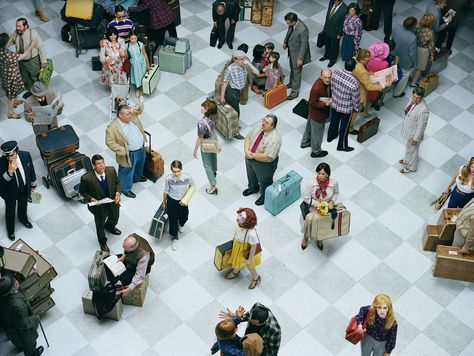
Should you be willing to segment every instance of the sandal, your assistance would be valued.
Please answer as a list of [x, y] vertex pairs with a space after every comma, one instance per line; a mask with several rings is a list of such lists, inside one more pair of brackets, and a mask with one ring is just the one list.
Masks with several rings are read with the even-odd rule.
[[13, 112], [7, 114], [8, 119], [21, 119], [21, 114], [17, 114]]
[[23, 104], [23, 102], [25, 101], [16, 99], [15, 98], [13, 107], [16, 108], [18, 107], [16, 106]]
[[401, 164], [407, 164], [407, 163], [404, 159], [400, 159], [399, 162]]
[[234, 274], [233, 270], [231, 271], [224, 276], [224, 278], [230, 280], [236, 278], [240, 273], [240, 269], [239, 272], [235, 273]]
[[412, 172], [409, 168], [405, 167], [401, 169], [400, 172], [401, 173], [407, 173]]
[[253, 289], [257, 286], [257, 284], [261, 283], [261, 276], [257, 276], [259, 277], [255, 280], [252, 279], [251, 283], [249, 284], [248, 289], [252, 290]]

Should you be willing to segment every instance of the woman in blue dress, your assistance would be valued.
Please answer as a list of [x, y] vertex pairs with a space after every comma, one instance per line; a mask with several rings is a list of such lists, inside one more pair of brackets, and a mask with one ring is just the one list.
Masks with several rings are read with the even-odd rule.
[[150, 63], [143, 43], [138, 41], [138, 36], [133, 30], [130, 34], [130, 40], [127, 45], [128, 55], [131, 63], [130, 78], [131, 83], [136, 89], [136, 97], [140, 99], [140, 102], [143, 102], [143, 95], [142, 80], [145, 74], [150, 68]]

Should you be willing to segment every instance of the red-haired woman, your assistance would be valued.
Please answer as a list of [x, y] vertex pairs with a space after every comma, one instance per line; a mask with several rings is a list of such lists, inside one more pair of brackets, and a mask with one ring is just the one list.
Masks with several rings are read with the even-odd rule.
[[[261, 253], [255, 254], [258, 241], [258, 237], [255, 228], [257, 221], [256, 215], [253, 209], [247, 208], [241, 208], [237, 211], [236, 226], [233, 241], [233, 247], [229, 262], [233, 269], [225, 275], [225, 279], [233, 279], [238, 276], [242, 267], [246, 266], [251, 274], [252, 280], [248, 287], [250, 289], [254, 289], [257, 284], [261, 282], [261, 278], [256, 271], [256, 266], [261, 263]], [[244, 251], [250, 250], [248, 259], [244, 257]]]

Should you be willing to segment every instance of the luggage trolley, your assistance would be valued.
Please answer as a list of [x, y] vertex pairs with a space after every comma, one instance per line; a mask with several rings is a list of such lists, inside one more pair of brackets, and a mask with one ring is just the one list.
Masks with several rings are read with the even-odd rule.
[[126, 84], [111, 84], [110, 107], [110, 115], [109, 120], [112, 121], [117, 113], [117, 108], [121, 105], [129, 105], [129, 91], [130, 87], [128, 83]]

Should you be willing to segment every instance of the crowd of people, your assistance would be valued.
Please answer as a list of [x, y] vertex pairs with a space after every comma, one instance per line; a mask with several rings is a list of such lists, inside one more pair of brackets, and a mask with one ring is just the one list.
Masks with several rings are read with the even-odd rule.
[[[359, 16], [361, 9], [357, 3], [346, 4], [341, 0], [331, 0], [328, 4], [326, 19], [321, 35], [325, 53], [319, 60], [329, 62], [312, 85], [308, 100], [308, 119], [300, 144], [301, 149], [310, 148], [312, 159], [329, 155], [322, 147], [326, 122], [330, 122], [326, 142], [337, 140], [337, 151], [349, 152], [355, 149], [349, 145], [348, 134], [359, 134], [354, 123], [369, 116], [371, 110], [379, 110], [385, 93], [392, 89], [394, 98], [404, 97], [407, 85], [412, 87], [410, 99], [404, 110], [401, 137], [405, 145], [405, 155], [399, 160], [401, 174], [417, 171], [419, 147], [429, 119], [429, 107], [424, 99], [425, 91], [417, 83], [447, 37], [446, 49], [450, 50], [466, 1], [462, 1], [436, 0], [430, 3], [421, 19], [410, 16], [392, 28], [392, 12], [395, 1], [375, 1], [374, 14], [368, 27]], [[100, 44], [99, 54], [103, 67], [100, 83], [107, 85], [120, 84], [134, 87], [138, 102], [135, 107], [121, 102], [104, 135], [107, 147], [114, 153], [118, 170], [107, 164], [99, 153], [92, 157], [93, 171], [81, 176], [80, 193], [89, 204], [109, 197], [113, 203], [87, 207], [94, 217], [100, 250], [109, 252], [105, 230], [114, 235], [123, 234], [118, 228], [122, 195], [130, 199], [137, 198], [132, 186], [147, 180], [144, 174], [146, 135], [140, 117], [145, 105], [140, 80], [150, 67], [150, 58], [126, 13], [148, 11], [150, 22], [150, 37], [158, 46], [164, 43], [165, 31], [176, 38], [175, 12], [167, 1], [143, 0], [139, 6], [126, 9], [118, 5]], [[248, 100], [248, 88], [258, 95], [286, 81], [275, 44], [254, 45], [252, 62], [247, 57], [248, 45], [241, 44], [223, 70], [223, 81], [218, 102], [206, 100], [201, 103], [202, 118], [197, 122], [197, 135], [193, 156], [201, 160], [210, 186], [204, 190], [209, 195], [218, 195], [217, 175], [218, 152], [207, 152], [202, 149], [204, 142], [216, 141], [218, 105], [227, 103], [240, 115], [240, 106]], [[38, 79], [39, 72], [46, 64], [46, 55], [39, 33], [29, 27], [27, 18], [18, 18], [14, 34], [0, 34], [0, 76], [8, 101], [8, 119], [19, 119], [23, 116], [13, 111], [24, 103], [24, 118], [34, 124], [33, 107], [51, 104], [57, 96]], [[215, 329], [217, 341], [214, 350], [220, 349], [223, 355], [276, 355], [280, 346], [281, 329], [276, 317], [266, 306], [256, 303], [248, 312], [240, 305], [235, 312], [224, 310]], [[277, 129], [278, 117], [269, 113], [255, 123], [245, 137], [238, 132], [234, 137], [242, 141], [248, 185], [242, 196], [258, 195], [255, 205], [265, 204], [265, 190], [271, 184], [278, 165], [282, 139]], [[5, 201], [5, 215], [8, 237], [15, 241], [15, 209], [21, 223], [28, 228], [33, 227], [28, 218], [27, 206], [32, 190], [36, 189], [36, 174], [29, 153], [19, 150], [16, 140], [1, 144], [0, 171], [0, 195]], [[360, 334], [365, 334], [361, 344], [362, 355], [388, 356], [396, 345], [397, 324], [391, 300], [387, 295], [379, 294], [369, 306], [362, 306], [357, 316]], [[224, 279], [235, 279], [245, 266], [251, 274], [248, 289], [256, 288], [263, 281], [256, 268], [261, 264], [261, 246], [257, 229], [257, 214], [252, 208], [240, 208], [237, 213], [233, 236], [233, 247]], [[315, 240], [318, 248], [324, 250], [317, 228], [321, 202], [327, 203], [329, 214], [335, 214], [341, 188], [328, 163], [319, 162], [314, 179], [308, 182], [302, 198], [309, 208], [308, 213], [300, 218], [302, 236], [301, 249], [306, 250], [310, 240]], [[168, 212], [172, 251], [178, 249], [178, 235], [183, 232], [191, 210], [182, 199], [195, 184], [192, 177], [184, 171], [183, 163], [169, 157], [171, 174], [164, 177], [162, 206]], [[304, 65], [311, 62], [309, 30], [296, 13], [290, 12], [283, 17], [288, 27], [282, 46], [288, 53], [290, 69], [288, 84], [288, 101], [300, 96], [301, 77]], [[18, 282], [10, 276], [0, 278], [0, 296], [9, 303], [0, 303], [0, 320], [10, 331], [9, 338], [16, 344], [17, 327], [7, 315], [12, 305], [20, 305], [22, 318], [28, 318], [31, 331], [38, 324], [26, 302], [18, 296]], [[232, 50], [239, 9], [237, 1], [224, 0], [213, 2], [212, 19], [220, 50], [224, 43]], [[474, 157], [452, 177], [444, 194], [450, 195], [448, 207], [472, 208], [474, 195]], [[128, 236], [124, 243], [124, 256], [132, 262], [121, 294], [126, 294], [143, 280], [150, 256], [138, 247], [138, 239]], [[461, 253], [468, 253], [474, 238], [474, 215], [465, 214], [458, 224], [453, 245], [462, 247]], [[384, 39], [370, 44], [367, 49], [361, 48], [364, 31], [377, 30], [381, 12], [384, 16]], [[372, 84], [370, 74], [398, 64], [398, 80]], [[34, 342], [24, 347], [25, 354], [33, 355], [42, 353]], [[42, 21], [48, 21], [40, 1], [36, 0], [36, 14]], [[58, 125], [56, 116], [48, 126], [32, 125], [36, 133]], [[239, 322], [248, 322], [243, 339], [235, 333]], [[343, 68], [332, 70], [341, 52]], [[456, 15], [449, 13], [447, 9], [455, 9]], [[17, 97], [24, 92], [23, 101]], [[226, 33], [226, 19], [230, 22]]]

